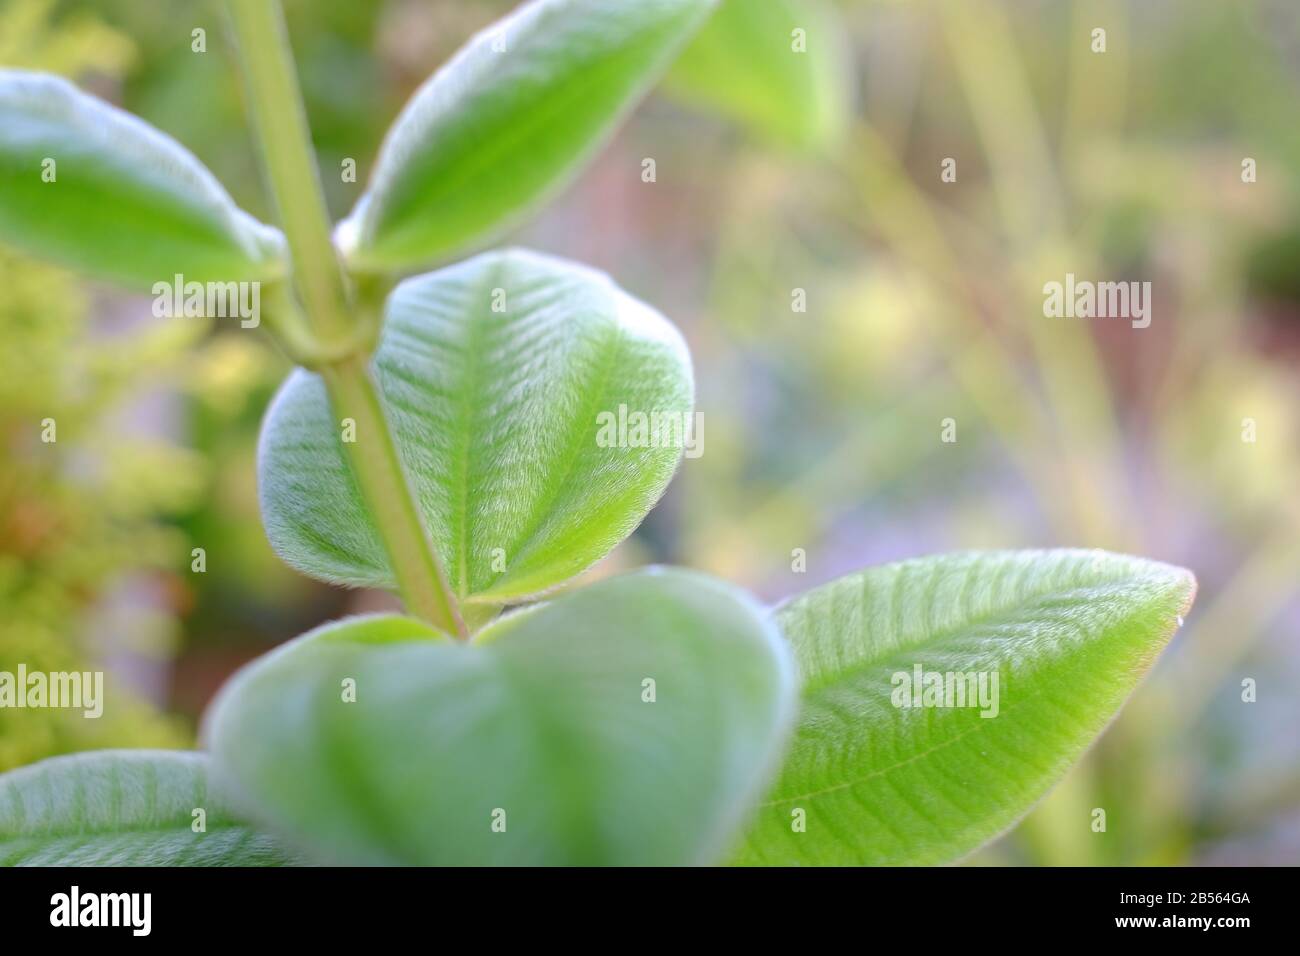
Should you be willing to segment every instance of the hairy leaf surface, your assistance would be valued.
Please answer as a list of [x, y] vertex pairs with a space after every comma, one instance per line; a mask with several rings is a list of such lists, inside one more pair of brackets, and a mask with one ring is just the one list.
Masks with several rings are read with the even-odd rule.
[[[779, 609], [778, 620], [797, 657], [804, 684], [798, 729], [780, 778], [761, 808], [739, 861], [766, 864], [934, 864], [956, 859], [1006, 829], [1032, 806], [1105, 728], [1169, 639], [1192, 602], [1196, 582], [1189, 572], [1168, 565], [1096, 551], [961, 553], [903, 562], [853, 574], [807, 593]], [[924, 673], [985, 675], [986, 692], [997, 674], [997, 695], [966, 697], [967, 706], [933, 706], [935, 700], [958, 703], [957, 690], [906, 707], [902, 692], [914, 686], [917, 667]]]
[[[233, 814], [225, 797], [211, 785], [207, 755], [180, 751], [104, 750], [53, 758], [0, 775], [0, 866], [255, 866], [288, 864], [294, 860], [277, 842]], [[204, 810], [203, 832], [195, 832], [196, 809]]]
[[[793, 715], [797, 685], [787, 650], [766, 613], [729, 586], [692, 572], [653, 570], [607, 580], [497, 620], [468, 645], [453, 642], [411, 618], [360, 617], [316, 630], [247, 667], [228, 684], [207, 716], [206, 731], [216, 762], [258, 812], [326, 862], [486, 865], [692, 864], [713, 861], [730, 848], [746, 812], [771, 777]], [[346, 701], [347, 681], [354, 681], [355, 701]]]
[[[682, 429], [657, 444], [641, 443], [631, 429], [606, 428], [625, 411], [685, 426], [694, 400], [689, 354], [675, 328], [652, 309], [620, 291], [604, 274], [564, 261], [518, 250], [496, 252], [402, 283], [390, 297], [383, 337], [373, 363], [380, 391], [429, 532], [458, 597], [501, 603], [520, 599], [560, 583], [596, 561], [633, 530], [663, 492], [682, 453]], [[299, 370], [286, 381], [263, 422], [258, 473], [264, 525], [278, 554], [305, 573], [341, 584], [393, 587], [387, 557], [342, 453], [343, 427], [335, 421], [320, 377]]]
[[30, 253], [134, 287], [148, 289], [158, 282], [172, 283], [177, 273], [187, 281], [245, 281], [276, 277], [283, 273], [283, 239], [278, 231], [260, 223], [238, 208], [209, 170], [175, 140], [133, 116], [83, 92], [59, 77], [17, 70], [0, 71], [0, 240]]

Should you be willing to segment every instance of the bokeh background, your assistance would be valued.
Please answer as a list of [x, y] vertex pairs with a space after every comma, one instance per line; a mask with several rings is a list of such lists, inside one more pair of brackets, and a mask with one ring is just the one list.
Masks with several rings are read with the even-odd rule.
[[[951, 549], [1081, 545], [1142, 554], [1193, 568], [1201, 581], [1197, 606], [1148, 680], [1090, 755], [1016, 829], [969, 860], [976, 864], [1300, 863], [1300, 6], [1292, 0], [1031, 0], [935, 2], [728, 0], [724, 14], [579, 180], [508, 240], [594, 263], [682, 326], [695, 357], [704, 442], [645, 525], [591, 575], [662, 560], [726, 575], [771, 602], [866, 565]], [[260, 415], [288, 365], [261, 334], [195, 319], [154, 320], [149, 303], [0, 249], [0, 668], [107, 670], [110, 698], [100, 722], [49, 711], [0, 711], [0, 770], [92, 746], [190, 746], [205, 702], [237, 665], [331, 616], [388, 605], [385, 596], [327, 588], [291, 572], [272, 555], [259, 526], [253, 455]], [[225, 16], [218, 2], [161, 4], [137, 0], [0, 0], [0, 64], [59, 72], [171, 133], [211, 167], [243, 207], [268, 220]], [[412, 90], [470, 34], [511, 7], [509, 0], [287, 0], [290, 27], [332, 213], [341, 217], [359, 193], [383, 132]], [[1065, 276], [1153, 283], [1153, 323], [1044, 318], [1042, 284]], [[807, 32], [808, 54], [792, 60], [786, 7]], [[39, 421], [57, 419], [58, 444], [40, 443]], [[1107, 833], [1091, 832], [1091, 808], [1107, 809]], [[341, 181], [343, 159], [356, 159], [360, 183]], [[956, 182], [940, 181], [944, 159], [956, 160]], [[206, 572], [190, 571], [195, 547], [206, 551]], [[1093, 29], [1106, 30], [1106, 52], [1093, 52]], [[194, 29], [206, 30], [206, 53], [192, 50]], [[1256, 182], [1242, 182], [1244, 159], [1255, 160]], [[940, 440], [950, 417], [957, 441]]]

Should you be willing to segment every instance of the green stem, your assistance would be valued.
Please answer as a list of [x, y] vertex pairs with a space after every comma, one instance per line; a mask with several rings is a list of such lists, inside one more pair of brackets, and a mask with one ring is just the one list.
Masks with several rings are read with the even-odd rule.
[[410, 610], [447, 632], [464, 638], [468, 633], [441, 566], [428, 540], [375, 387], [367, 372], [368, 358], [360, 355], [322, 367], [321, 371], [338, 418], [351, 417], [355, 423], [355, 442], [343, 444], [350, 452], [350, 462], [375, 524], [379, 528], [402, 595]]
[[289, 245], [296, 289], [303, 302], [311, 351], [329, 358], [314, 366], [326, 383], [336, 420], [353, 419], [356, 440], [342, 444], [384, 546], [407, 608], [448, 633], [467, 636], [459, 609], [425, 530], [369, 370], [368, 354], [374, 331], [349, 302], [347, 285], [333, 244], [281, 7], [278, 0], [230, 0], [230, 9], [239, 45], [266, 173]]
[[288, 239], [295, 283], [317, 336], [327, 348], [345, 343], [354, 333], [342, 273], [330, 235], [330, 224], [324, 201], [281, 8], [278, 0], [231, 0], [230, 5], [266, 172], [282, 227]]

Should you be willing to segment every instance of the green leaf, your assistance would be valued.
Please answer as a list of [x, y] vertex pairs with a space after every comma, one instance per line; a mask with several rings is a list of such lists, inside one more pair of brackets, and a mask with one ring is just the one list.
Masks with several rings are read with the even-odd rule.
[[[244, 866], [283, 865], [294, 859], [270, 838], [246, 825], [231, 813], [227, 800], [210, 785], [208, 757], [199, 753], [148, 750], [106, 750], [56, 757], [0, 775], [0, 866]], [[194, 832], [197, 820], [203, 819], [204, 832]], [[202, 819], [193, 811], [203, 809]]]
[[[206, 735], [216, 763], [268, 820], [326, 862], [485, 865], [489, 864], [670, 865], [710, 862], [726, 852], [775, 765], [796, 704], [796, 683], [788, 651], [767, 615], [732, 587], [692, 572], [657, 569], [608, 580], [494, 621], [471, 645], [453, 642], [411, 618], [361, 617], [320, 628], [251, 664], [224, 688], [206, 718]], [[350, 679], [356, 700], [345, 700]]]
[[0, 240], [33, 254], [132, 286], [146, 288], [182, 273], [186, 281], [242, 281], [276, 277], [283, 272], [282, 238], [277, 230], [261, 224], [237, 208], [213, 175], [186, 148], [149, 125], [53, 76], [16, 70], [0, 71]]
[[398, 118], [383, 144], [368, 191], [339, 230], [339, 242], [353, 267], [365, 271], [407, 270], [484, 241], [563, 185], [594, 152], [661, 73], [710, 8], [715, 0], [639, 0], [629, 4], [602, 0], [533, 0], [475, 37], [420, 88]]
[[[659, 422], [687, 422], [694, 399], [689, 354], [678, 333], [661, 315], [619, 290], [606, 276], [584, 267], [524, 251], [501, 251], [402, 283], [389, 299], [383, 337], [374, 360], [378, 385], [432, 541], [458, 597], [498, 603], [516, 601], [562, 582], [600, 558], [635, 528], [666, 487], [682, 452], [680, 437], [662, 430], [656, 447], [619, 447], [619, 435], [604, 427], [623, 405], [632, 424], [634, 413], [660, 413]], [[342, 454], [343, 431], [332, 415], [320, 377], [298, 370], [287, 380], [268, 412], [261, 438], [259, 469], [263, 521], [274, 548], [289, 564], [324, 580], [360, 586], [394, 586], [387, 557]], [[623, 445], [656, 445], [652, 435], [625, 430]]]
[[[958, 858], [1005, 830], [1030, 808], [1103, 731], [1188, 612], [1196, 588], [1190, 571], [1095, 550], [958, 554], [903, 562], [853, 574], [805, 594], [779, 610], [778, 621], [793, 648], [804, 680], [802, 709], [794, 742], [778, 782], [761, 808], [739, 862], [766, 864], [934, 864]], [[983, 706], [903, 706], [919, 665], [923, 674], [985, 674]], [[795, 832], [800, 809], [806, 830]]]
[[779, 144], [809, 149], [834, 145], [843, 135], [849, 119], [852, 73], [845, 25], [834, 7], [812, 0], [723, 0], [714, 16], [682, 53], [665, 79], [665, 90], [688, 104], [709, 106], [745, 124], [761, 137]]

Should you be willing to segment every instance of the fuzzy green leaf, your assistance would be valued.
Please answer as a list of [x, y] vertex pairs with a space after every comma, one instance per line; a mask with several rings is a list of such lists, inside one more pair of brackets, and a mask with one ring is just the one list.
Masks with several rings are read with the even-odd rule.
[[844, 24], [835, 8], [815, 0], [723, 0], [714, 16], [682, 53], [665, 79], [665, 90], [688, 104], [710, 106], [748, 126], [761, 137], [779, 144], [809, 149], [832, 145], [842, 137], [848, 122], [852, 76]]
[[[206, 755], [181, 751], [105, 750], [53, 758], [0, 775], [0, 866], [246, 866], [283, 865], [294, 861], [274, 840], [245, 824], [230, 811], [228, 801], [211, 786]], [[195, 823], [202, 818], [204, 831], [195, 833]], [[193, 811], [203, 809], [200, 819]]]
[[409, 270], [479, 243], [511, 223], [566, 182], [595, 151], [662, 72], [711, 7], [715, 0], [639, 0], [627, 4], [605, 0], [532, 0], [474, 38], [420, 88], [397, 119], [380, 152], [369, 188], [339, 232], [339, 241], [353, 267], [365, 271]]
[[[379, 388], [430, 535], [458, 597], [498, 603], [518, 600], [563, 582], [605, 554], [635, 528], [669, 483], [685, 443], [665, 430], [642, 437], [627, 428], [621, 437], [606, 427], [624, 406], [631, 413], [660, 413], [660, 422], [686, 422], [694, 401], [689, 355], [677, 331], [658, 313], [622, 292], [604, 275], [577, 265], [521, 250], [492, 253], [400, 284], [389, 300], [383, 337], [373, 362]], [[290, 377], [272, 404], [263, 427], [258, 465], [263, 521], [275, 550], [290, 564], [321, 579], [353, 585], [393, 587], [387, 557], [342, 454], [343, 431], [331, 413], [322, 381], [301, 370]]]
[[[956, 859], [1008, 828], [1036, 802], [1106, 727], [1188, 612], [1196, 582], [1187, 570], [1093, 550], [957, 554], [893, 564], [850, 575], [805, 594], [778, 610], [778, 621], [794, 650], [805, 683], [797, 733], [778, 781], [762, 806], [739, 861], [760, 864], [935, 864]], [[910, 697], [918, 665], [922, 674], [985, 674], [984, 697], [961, 707], [955, 681], [951, 698]]]
[[323, 862], [479, 865], [678, 865], [713, 861], [730, 848], [747, 811], [771, 777], [793, 716], [797, 690], [788, 651], [767, 615], [732, 587], [691, 572], [655, 569], [605, 581], [500, 619], [469, 644], [454, 643], [415, 620], [390, 616], [350, 619], [312, 632], [250, 665], [227, 684], [206, 718], [206, 735], [217, 764], [259, 812]]
[[239, 281], [272, 278], [283, 273], [283, 239], [278, 231], [260, 223], [237, 208], [220, 183], [186, 148], [151, 126], [51, 75], [0, 69], [0, 240], [30, 253], [134, 287], [146, 289], [182, 274], [186, 281]]

